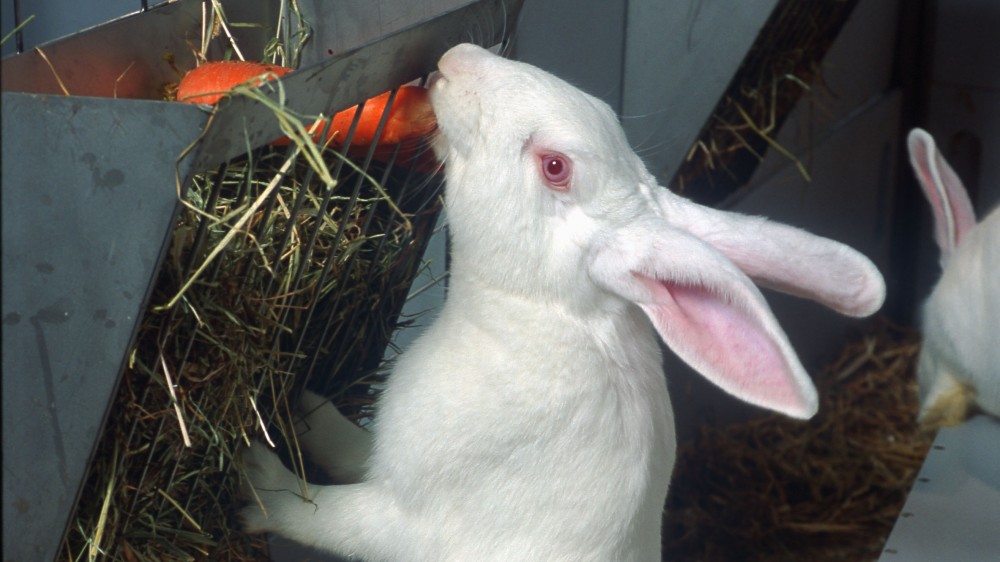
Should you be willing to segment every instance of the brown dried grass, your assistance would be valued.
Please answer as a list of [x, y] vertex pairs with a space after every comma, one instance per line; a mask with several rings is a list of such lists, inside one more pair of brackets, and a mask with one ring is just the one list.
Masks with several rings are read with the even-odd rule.
[[695, 442], [679, 451], [665, 524], [665, 559], [679, 561], [860, 561], [877, 559], [931, 443], [933, 436], [919, 430], [915, 420], [918, 406], [913, 368], [919, 347], [915, 333], [880, 320], [868, 335], [844, 347], [841, 356], [815, 377], [821, 400], [820, 414], [806, 423], [773, 414], [725, 427], [705, 427]]
[[[110, 560], [126, 562], [162, 560], [266, 560], [266, 541], [243, 534], [234, 514], [242, 503], [236, 451], [252, 439], [263, 439], [295, 451], [291, 403], [313, 372], [324, 393], [338, 396], [357, 412], [373, 402], [372, 384], [378, 380], [382, 357], [439, 208], [437, 199], [426, 197], [430, 205], [400, 214], [381, 186], [347, 165], [333, 184], [319, 180], [313, 164], [276, 150], [263, 150], [196, 177], [189, 187], [163, 264], [70, 527], [60, 560]], [[322, 166], [331, 170], [342, 157], [328, 151]]]

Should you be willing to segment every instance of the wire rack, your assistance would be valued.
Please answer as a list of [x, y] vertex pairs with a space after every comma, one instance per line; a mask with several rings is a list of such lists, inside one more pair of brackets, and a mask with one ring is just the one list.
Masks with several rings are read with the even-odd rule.
[[[339, 399], [349, 412], [364, 412], [400, 311], [438, 216], [440, 182], [433, 170], [405, 153], [422, 147], [396, 146], [387, 151], [351, 149], [356, 119], [342, 148], [324, 151], [322, 165], [309, 164], [297, 148], [268, 145], [280, 133], [272, 109], [254, 98], [236, 96], [221, 104], [211, 116], [197, 108], [157, 100], [163, 84], [177, 78], [162, 55], [185, 52], [201, 25], [203, 2], [183, 0], [152, 7], [130, 16], [4, 60], [4, 136], [22, 140], [4, 157], [4, 284], [25, 288], [25, 295], [4, 293], [5, 349], [30, 347], [44, 336], [44, 354], [4, 354], [4, 491], [17, 499], [4, 505], [4, 559], [261, 559], [264, 545], [239, 533], [233, 515], [238, 505], [234, 450], [249, 439], [268, 439], [294, 453], [291, 412], [294, 394], [304, 385]], [[297, 71], [280, 80], [288, 106], [306, 115], [344, 108], [425, 77], [446, 47], [466, 40], [495, 45], [512, 26], [521, 2], [480, 1], [441, 14], [341, 52], [314, 44]], [[258, 21], [260, 29], [274, 29], [282, 2], [223, 2], [231, 21]], [[123, 244], [133, 244], [139, 254], [133, 267], [116, 269], [96, 264], [93, 271], [128, 275], [128, 279], [91, 280], [90, 262]], [[50, 284], [33, 282], [40, 263], [71, 261], [76, 253], [86, 266]], [[51, 230], [40, 240], [8, 235], [9, 209]], [[140, 236], [129, 231], [129, 220], [108, 220], [111, 205], [123, 206], [148, 230]], [[252, 28], [233, 29], [242, 43], [261, 53], [267, 41]], [[300, 1], [315, 19], [308, 24], [320, 30], [337, 14]], [[46, 444], [31, 458], [24, 443], [55, 441], [60, 462], [53, 464]], [[8, 412], [32, 423], [20, 425], [30, 436], [8, 436]], [[63, 294], [53, 307], [22, 315], [15, 312], [51, 298]], [[26, 378], [5, 376], [9, 371], [30, 374], [44, 370], [45, 389]], [[95, 234], [80, 235], [76, 223], [95, 224]], [[225, 45], [212, 47], [210, 59], [225, 56]], [[75, 130], [81, 115], [93, 116], [85, 129]], [[31, 244], [30, 257], [8, 249]], [[71, 218], [68, 225], [38, 200]], [[197, 279], [174, 300], [199, 269]], [[141, 171], [146, 179], [131, 189]]]

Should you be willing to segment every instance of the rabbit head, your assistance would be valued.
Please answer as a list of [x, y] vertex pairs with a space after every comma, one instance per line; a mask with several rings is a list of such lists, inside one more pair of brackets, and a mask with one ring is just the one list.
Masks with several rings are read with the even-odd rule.
[[505, 59], [473, 45], [458, 45], [442, 56], [430, 93], [441, 135], [435, 146], [447, 169], [446, 197], [453, 255], [451, 278], [454, 285], [469, 284], [565, 305], [576, 310], [607, 310], [634, 303], [642, 308], [666, 343], [685, 361], [725, 390], [746, 401], [798, 417], [810, 417], [818, 407], [815, 390], [750, 277], [767, 286], [817, 300], [844, 313], [861, 316], [877, 310], [884, 299], [884, 282], [872, 263], [846, 246], [782, 225], [698, 206], [659, 187], [630, 147], [613, 111], [605, 103], [530, 65]]
[[446, 201], [458, 275], [468, 274], [505, 290], [588, 305], [594, 298], [592, 285], [588, 294], [580, 276], [589, 242], [604, 223], [623, 224], [640, 213], [646, 202], [635, 196], [639, 186], [650, 179], [627, 143], [612, 111], [606, 104], [573, 88], [534, 66], [499, 57], [473, 45], [463, 45], [450, 50], [439, 62], [440, 74], [430, 87], [441, 130], [437, 149], [447, 168]]

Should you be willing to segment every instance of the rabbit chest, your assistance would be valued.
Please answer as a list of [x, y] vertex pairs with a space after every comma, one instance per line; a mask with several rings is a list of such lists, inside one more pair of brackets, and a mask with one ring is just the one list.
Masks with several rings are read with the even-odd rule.
[[937, 285], [923, 308], [924, 347], [931, 366], [925, 367], [918, 373], [923, 391], [927, 392], [942, 371], [977, 390], [977, 402], [988, 412], [1000, 416], [1000, 348], [997, 344], [997, 334], [1000, 329], [1000, 283], [997, 276], [1000, 271], [1000, 209], [995, 209], [975, 228], [969, 231], [948, 262]]
[[453, 293], [440, 318], [403, 356], [383, 397], [376, 418], [378, 439], [371, 469], [378, 478], [393, 483], [395, 494], [416, 513], [430, 514], [442, 524], [454, 523], [457, 532], [480, 518], [482, 525], [471, 526], [497, 544], [594, 545], [596, 555], [631, 560], [631, 549], [659, 552], [659, 525], [675, 449], [673, 423], [657, 339], [640, 309], [625, 305], [616, 312], [582, 316], [563, 310], [514, 301], [480, 299], [471, 304]]

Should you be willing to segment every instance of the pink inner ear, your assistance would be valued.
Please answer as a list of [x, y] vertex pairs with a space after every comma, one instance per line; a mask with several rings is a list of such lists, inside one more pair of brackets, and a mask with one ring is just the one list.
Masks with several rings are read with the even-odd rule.
[[654, 294], [654, 303], [641, 305], [671, 349], [709, 380], [740, 399], [798, 417], [809, 417], [815, 410], [815, 406], [796, 382], [800, 376], [796, 371], [798, 367], [790, 364], [782, 347], [761, 323], [759, 316], [700, 285], [685, 285], [668, 281], [662, 281], [635, 274]]
[[933, 212], [935, 225], [935, 239], [942, 252], [942, 261], [946, 260], [959, 244], [964, 235], [976, 224], [975, 214], [965, 188], [960, 179], [938, 150], [932, 137], [925, 132], [914, 130], [910, 135], [908, 143], [912, 165]]

